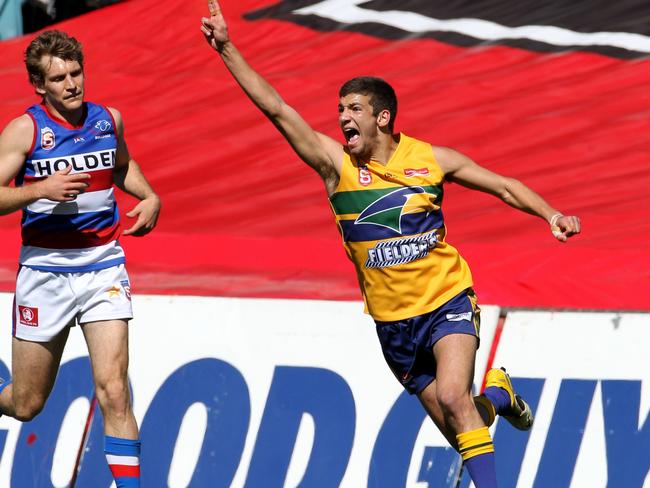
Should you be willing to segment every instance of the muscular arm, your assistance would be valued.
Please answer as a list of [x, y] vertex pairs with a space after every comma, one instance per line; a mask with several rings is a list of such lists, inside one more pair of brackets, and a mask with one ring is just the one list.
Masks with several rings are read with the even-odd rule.
[[46, 198], [54, 201], [65, 202], [71, 201], [88, 186], [89, 175], [84, 173], [70, 174], [71, 166], [52, 175], [36, 183], [19, 187], [11, 187], [10, 183], [20, 171], [31, 149], [34, 131], [34, 125], [32, 119], [26, 114], [10, 122], [0, 136], [0, 215], [5, 215], [23, 208], [41, 198]]
[[220, 55], [224, 63], [242, 89], [255, 105], [271, 120], [301, 159], [319, 173], [329, 191], [333, 191], [338, 181], [343, 153], [343, 146], [330, 138], [313, 130], [297, 112], [283, 100], [276, 90], [261, 76], [251, 68], [229, 37], [226, 24], [218, 5], [215, 1], [213, 5], [215, 14], [208, 18], [202, 18], [202, 31], [208, 42]]
[[553, 233], [557, 239], [564, 242], [569, 237], [580, 232], [580, 220], [574, 216], [565, 216], [560, 212], [552, 207], [537, 193], [516, 179], [500, 175], [480, 166], [466, 156], [452, 149], [440, 147], [433, 147], [434, 154], [447, 179], [469, 188], [482, 191], [496, 196], [509, 205], [517, 209], [539, 217], [547, 221], [552, 227]]
[[124, 235], [142, 236], [150, 232], [156, 225], [162, 202], [147, 180], [136, 161], [130, 155], [124, 136], [124, 128], [121, 115], [116, 109], [108, 107], [116, 123], [117, 148], [114, 175], [114, 182], [117, 187], [141, 201], [130, 211], [125, 214], [129, 217], [137, 217], [136, 221], [133, 226], [124, 231]]

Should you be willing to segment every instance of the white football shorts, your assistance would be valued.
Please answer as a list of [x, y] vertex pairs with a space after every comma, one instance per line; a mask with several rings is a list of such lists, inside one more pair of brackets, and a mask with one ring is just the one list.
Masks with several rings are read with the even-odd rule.
[[74, 325], [75, 321], [80, 324], [98, 321], [120, 319], [128, 320], [133, 317], [129, 279], [124, 264], [90, 272], [58, 273], [36, 270], [22, 266], [17, 277], [14, 307], [13, 334], [16, 338], [38, 342], [46, 342], [51, 340], [66, 327]]

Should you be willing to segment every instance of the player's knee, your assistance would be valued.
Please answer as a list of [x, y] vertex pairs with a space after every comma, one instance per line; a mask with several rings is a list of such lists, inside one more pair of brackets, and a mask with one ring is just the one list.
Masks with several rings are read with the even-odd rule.
[[28, 422], [34, 419], [43, 409], [45, 402], [45, 398], [35, 395], [30, 396], [14, 398], [14, 404], [15, 418], [22, 422]]
[[469, 394], [465, 389], [457, 387], [453, 385], [448, 386], [437, 389], [437, 399], [444, 413], [455, 417], [460, 416], [469, 408], [473, 407], [473, 404]]
[[127, 410], [130, 402], [129, 398], [128, 384], [123, 380], [119, 378], [103, 382], [96, 386], [96, 394], [102, 410], [107, 410], [115, 414], [118, 414]]

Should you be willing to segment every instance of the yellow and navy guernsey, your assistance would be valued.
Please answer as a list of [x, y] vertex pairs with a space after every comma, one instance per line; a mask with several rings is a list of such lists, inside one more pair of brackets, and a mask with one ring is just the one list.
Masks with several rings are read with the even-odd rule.
[[400, 133], [400, 139], [396, 150], [385, 166], [377, 162], [362, 163], [345, 151], [339, 183], [330, 201], [348, 256], [355, 265], [367, 312], [377, 321], [396, 321], [423, 314], [434, 310], [465, 289], [473, 286], [470, 268], [456, 249], [445, 242], [446, 229], [441, 208], [443, 193], [444, 174], [435, 159], [431, 145]]

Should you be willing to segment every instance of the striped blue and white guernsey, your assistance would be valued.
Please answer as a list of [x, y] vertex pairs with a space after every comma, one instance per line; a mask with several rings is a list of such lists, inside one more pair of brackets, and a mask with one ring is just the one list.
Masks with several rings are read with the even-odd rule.
[[124, 263], [124, 252], [117, 240], [119, 233], [119, 214], [113, 191], [113, 174], [115, 166], [117, 143], [114, 120], [111, 113], [103, 106], [87, 102], [84, 106], [85, 115], [83, 124], [77, 127], [72, 126], [50, 114], [44, 105], [34, 105], [26, 111], [33, 120], [35, 129], [32, 147], [23, 167], [15, 181], [16, 186], [30, 184], [43, 179], [68, 166], [72, 166], [71, 173], [90, 173], [90, 186], [72, 202], [57, 202], [46, 199], [40, 199], [24, 208], [22, 219], [22, 245], [19, 264], [35, 269], [58, 272], [80, 272], [102, 269]]

